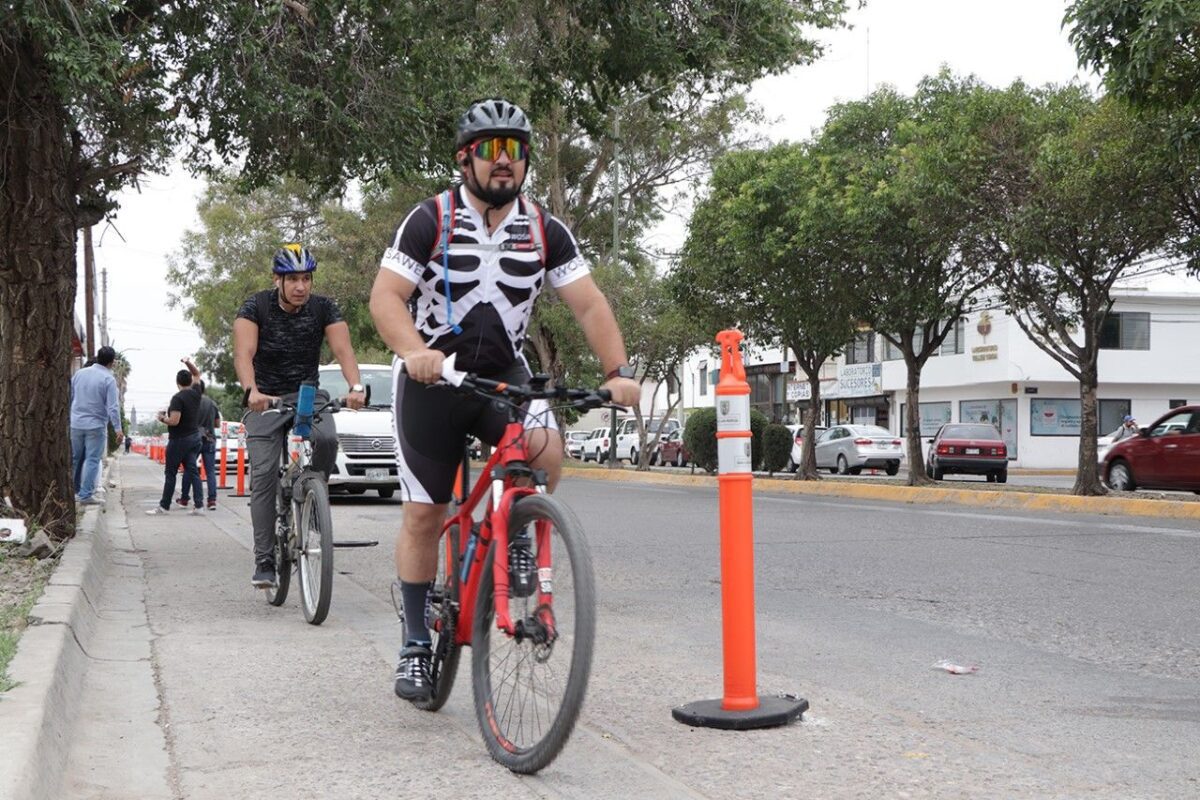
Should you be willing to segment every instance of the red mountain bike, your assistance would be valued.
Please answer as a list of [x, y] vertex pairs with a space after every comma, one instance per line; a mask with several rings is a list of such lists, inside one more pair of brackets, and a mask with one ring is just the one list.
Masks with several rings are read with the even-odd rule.
[[[463, 645], [472, 645], [472, 679], [476, 716], [491, 757], [515, 772], [532, 774], [550, 763], [566, 743], [581, 709], [591, 665], [595, 627], [594, 577], [590, 556], [578, 518], [561, 502], [547, 493], [545, 471], [532, 469], [524, 434], [525, 404], [541, 398], [558, 407], [593, 409], [611, 401], [608, 390], [547, 388], [547, 376], [534, 376], [527, 385], [512, 385], [452, 371], [452, 364], [444, 373], [455, 390], [500, 401], [507, 407], [510, 422], [468, 497], [460, 491], [443, 530], [439, 567], [427, 615], [432, 637], [432, 698], [415, 704], [432, 712], [442, 707], [450, 695]], [[464, 446], [461, 487], [469, 486], [469, 460]], [[486, 500], [481, 520], [474, 521], [474, 512]]]

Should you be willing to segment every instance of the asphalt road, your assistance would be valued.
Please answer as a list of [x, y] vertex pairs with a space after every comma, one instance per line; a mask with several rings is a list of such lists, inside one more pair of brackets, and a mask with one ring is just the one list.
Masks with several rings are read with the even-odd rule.
[[[369, 497], [336, 499], [334, 525], [340, 538], [379, 538], [379, 548], [338, 551], [333, 607], [324, 627], [306, 626], [295, 600], [276, 610], [249, 588], [248, 508], [232, 498], [207, 517], [144, 518], [155, 492], [156, 470], [143, 459], [126, 467], [124, 496], [131, 536], [144, 565], [146, 606], [172, 796], [179, 797], [492, 797], [502, 793], [550, 797], [750, 797], [1195, 798], [1200, 792], [1200, 630], [1200, 534], [1193, 524], [1130, 518], [1009, 514], [758, 493], [755, 504], [758, 676], [762, 693], [791, 692], [808, 698], [812, 707], [801, 723], [777, 730], [737, 733], [687, 728], [671, 719], [671, 706], [722, 694], [718, 500], [711, 489], [569, 479], [558, 493], [585, 522], [595, 562], [600, 612], [593, 676], [580, 727], [559, 759], [534, 779], [513, 777], [489, 760], [475, 728], [466, 668], [446, 709], [433, 716], [393, 698], [389, 679], [400, 634], [390, 609], [391, 549], [403, 506]], [[944, 659], [979, 670], [961, 677], [933, 667]], [[78, 779], [76, 796], [124, 796], [87, 791]]]

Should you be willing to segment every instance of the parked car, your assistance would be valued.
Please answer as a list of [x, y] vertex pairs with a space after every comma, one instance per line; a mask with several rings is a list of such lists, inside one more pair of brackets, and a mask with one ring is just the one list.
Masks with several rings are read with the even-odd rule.
[[[632, 465], [638, 463], [640, 439], [638, 431], [637, 421], [635, 417], [628, 417], [618, 422], [617, 437], [617, 450], [618, 458], [622, 460], [629, 460]], [[646, 423], [647, 427], [647, 440], [650, 445], [649, 451], [652, 459], [656, 449], [658, 439], [667, 435], [672, 431], [680, 428], [679, 421], [672, 419], [666, 420], [650, 420]]]
[[692, 462], [692, 456], [683, 441], [683, 433], [681, 429], [677, 428], [660, 441], [655, 454], [656, 463], [681, 467], [686, 466]]
[[941, 426], [930, 442], [925, 469], [934, 480], [942, 480], [945, 474], [966, 474], [985, 475], [988, 482], [1007, 483], [1008, 458], [1007, 447], [998, 430], [993, 425], [981, 423], [946, 423]]
[[581, 460], [585, 462], [592, 461], [603, 463], [608, 459], [610, 450], [611, 440], [608, 427], [594, 428], [588, 438], [584, 441], [581, 452]]
[[[795, 473], [802, 459], [802, 453], [804, 426], [797, 424], [788, 424], [786, 426], [792, 434], [793, 440], [793, 444], [786, 467], [788, 472]], [[822, 433], [828, 429], [823, 426], [819, 426], [814, 429], [816, 437], [820, 437]]]
[[884, 468], [888, 475], [896, 475], [904, 457], [903, 442], [884, 428], [873, 425], [839, 425], [830, 428], [820, 435], [815, 444], [817, 468], [828, 469], [833, 473], [857, 475], [864, 468]]
[[[400, 486], [395, 448], [392, 402], [392, 371], [390, 366], [379, 364], [359, 364], [361, 380], [370, 390], [369, 405], [357, 410], [345, 408], [332, 416], [339, 443], [338, 454], [328, 482], [330, 490], [361, 494], [368, 490], [375, 490], [382, 499], [391, 498]], [[344, 397], [349, 391], [339, 365], [333, 364], [320, 367], [319, 387], [335, 398]]]
[[582, 454], [583, 444], [591, 435], [591, 431], [579, 430], [567, 432], [564, 437], [564, 442], [566, 454], [571, 458], [582, 459]]
[[1120, 491], [1133, 491], [1139, 488], [1173, 490], [1190, 490], [1200, 494], [1200, 404], [1173, 409], [1149, 426], [1141, 429], [1138, 435], [1113, 444], [1106, 454], [1101, 473], [1110, 487]]

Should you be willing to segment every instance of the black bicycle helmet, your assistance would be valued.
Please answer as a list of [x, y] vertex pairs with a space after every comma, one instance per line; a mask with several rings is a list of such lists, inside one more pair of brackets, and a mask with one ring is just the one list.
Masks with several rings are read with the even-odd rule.
[[518, 106], [502, 98], [489, 98], [473, 102], [466, 112], [458, 120], [454, 149], [457, 152], [479, 138], [489, 135], [512, 136], [528, 143], [532, 133], [532, 128], [523, 110]]

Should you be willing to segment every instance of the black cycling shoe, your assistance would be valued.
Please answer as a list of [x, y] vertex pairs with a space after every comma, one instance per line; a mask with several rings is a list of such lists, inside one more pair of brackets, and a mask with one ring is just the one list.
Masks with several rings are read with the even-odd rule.
[[399, 698], [411, 701], [432, 699], [433, 694], [431, 671], [432, 653], [427, 645], [408, 645], [400, 651], [394, 682], [394, 691]]
[[257, 565], [251, 581], [253, 587], [263, 589], [277, 587], [277, 581], [275, 567], [273, 561], [261, 561]]
[[527, 535], [518, 535], [511, 541], [509, 549], [509, 569], [510, 593], [512, 597], [523, 598], [532, 595], [536, 587], [536, 579], [537, 565], [531, 549], [531, 541]]

